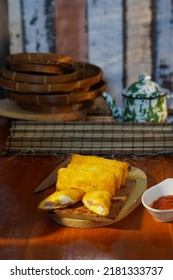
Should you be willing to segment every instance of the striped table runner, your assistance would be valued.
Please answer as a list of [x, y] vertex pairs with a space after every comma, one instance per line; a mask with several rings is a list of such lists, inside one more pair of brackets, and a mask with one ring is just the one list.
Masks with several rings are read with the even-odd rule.
[[109, 122], [101, 121], [81, 121], [59, 122], [24, 121], [13, 121], [12, 123], [10, 136], [6, 139], [5, 153], [19, 153], [39, 155], [68, 155], [72, 153], [91, 154], [108, 155], [112, 154], [117, 155], [123, 155], [164, 154], [173, 153], [173, 124], [171, 123], [160, 124], [150, 123], [117, 123], [114, 121]]

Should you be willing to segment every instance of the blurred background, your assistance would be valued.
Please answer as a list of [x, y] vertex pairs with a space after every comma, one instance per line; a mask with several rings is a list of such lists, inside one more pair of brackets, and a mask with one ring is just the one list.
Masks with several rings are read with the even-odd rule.
[[[0, 68], [4, 65], [6, 56], [9, 54], [25, 52], [52, 52], [72, 56], [74, 60], [87, 62], [98, 65], [102, 68], [104, 75], [109, 87], [109, 91], [119, 104], [121, 104], [121, 96], [123, 89], [138, 79], [139, 74], [148, 74], [161, 86], [165, 88], [172, 94], [173, 80], [173, 0], [72, 0], [0, 0]], [[1, 91], [0, 98], [4, 98]]]

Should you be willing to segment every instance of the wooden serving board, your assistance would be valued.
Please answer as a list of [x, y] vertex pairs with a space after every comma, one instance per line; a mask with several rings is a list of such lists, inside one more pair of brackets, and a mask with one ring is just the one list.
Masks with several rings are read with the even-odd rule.
[[78, 204], [72, 207], [67, 208], [53, 211], [52, 212], [48, 212], [51, 217], [59, 224], [70, 227], [86, 228], [90, 228], [101, 227], [109, 225], [119, 221], [132, 212], [141, 202], [141, 197], [143, 193], [147, 188], [147, 178], [145, 173], [141, 170], [132, 166], [125, 185], [115, 195], [112, 200], [112, 204], [110, 212], [108, 216], [104, 217], [99, 216], [93, 213], [89, 210], [81, 203]]

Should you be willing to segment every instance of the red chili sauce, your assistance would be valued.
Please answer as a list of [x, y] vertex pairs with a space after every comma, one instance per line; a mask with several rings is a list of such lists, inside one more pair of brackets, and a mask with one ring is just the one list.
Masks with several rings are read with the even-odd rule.
[[165, 195], [167, 196], [162, 196], [160, 197], [152, 203], [151, 207], [156, 209], [163, 210], [173, 209], [173, 195]]

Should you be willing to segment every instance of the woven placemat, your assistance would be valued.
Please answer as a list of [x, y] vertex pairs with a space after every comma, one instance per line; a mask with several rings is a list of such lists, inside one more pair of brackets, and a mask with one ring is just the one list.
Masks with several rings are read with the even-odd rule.
[[114, 121], [109, 122], [105, 121], [78, 121], [56, 122], [28, 121], [19, 121], [17, 120], [12, 122], [11, 131], [10, 136], [6, 139], [5, 153], [17, 153], [39, 155], [51, 155], [55, 156], [64, 155], [69, 155], [73, 153], [106, 155], [104, 156], [115, 155], [142, 155], [146, 154], [150, 155], [159, 154], [168, 154], [173, 152], [173, 124], [171, 123], [160, 124], [150, 123], [117, 123]]

